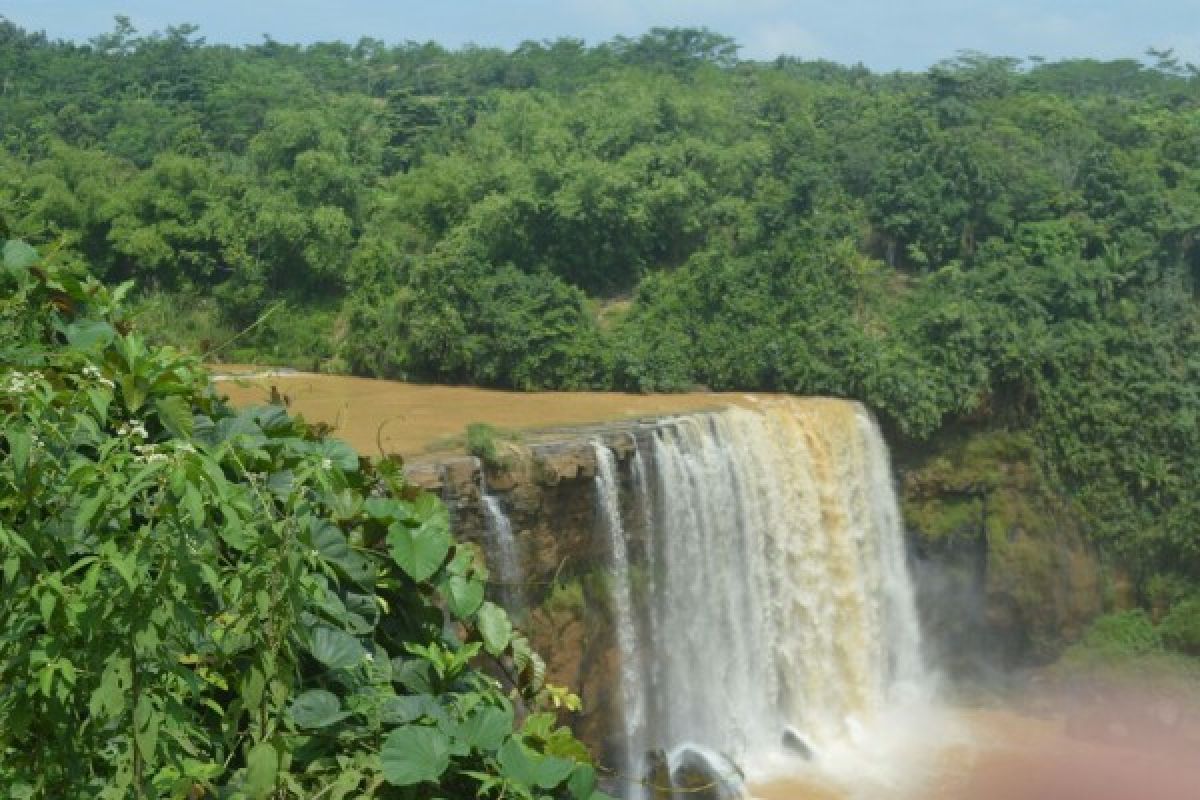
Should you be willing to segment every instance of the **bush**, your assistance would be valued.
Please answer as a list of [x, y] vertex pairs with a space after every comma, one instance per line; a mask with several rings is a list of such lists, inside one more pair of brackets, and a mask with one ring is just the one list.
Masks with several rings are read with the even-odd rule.
[[515, 433], [502, 430], [486, 423], [472, 423], [467, 426], [466, 433], [466, 444], [468, 453], [477, 457], [486, 465], [493, 468], [503, 468], [509, 466], [509, 458], [502, 454], [498, 440], [504, 439], [511, 440], [517, 438]]
[[[122, 315], [117, 296], [87, 277], [37, 262], [31, 249], [9, 244], [0, 265], [0, 667], [0, 796], [7, 798], [291, 798], [367, 796], [416, 800], [438, 797], [600, 798], [586, 750], [544, 708], [576, 705], [577, 698], [540, 682], [545, 668], [499, 607], [483, 600], [487, 574], [477, 549], [452, 540], [446, 510], [436, 498], [406, 486], [397, 462], [370, 463], [275, 407], [234, 412], [219, 402], [200, 363], [171, 349], [147, 346]], [[483, 660], [514, 678], [514, 695], [481, 668]]]
[[1163, 639], [1147, 612], [1139, 609], [1104, 615], [1093, 622], [1080, 641], [1068, 651], [1067, 658], [1084, 656], [1102, 659], [1116, 660], [1159, 653], [1163, 650]]
[[1163, 619], [1159, 628], [1164, 642], [1169, 648], [1188, 655], [1200, 657], [1200, 596], [1193, 596], [1173, 606]]

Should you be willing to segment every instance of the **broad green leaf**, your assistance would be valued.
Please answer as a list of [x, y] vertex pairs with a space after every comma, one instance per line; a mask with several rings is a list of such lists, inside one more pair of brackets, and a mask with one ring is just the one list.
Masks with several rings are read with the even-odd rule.
[[85, 319], [74, 322], [67, 326], [65, 334], [69, 344], [73, 347], [80, 350], [88, 350], [109, 345], [116, 338], [116, 332], [110, 324], [101, 320]]
[[261, 742], [249, 751], [246, 758], [246, 770], [242, 790], [253, 800], [258, 800], [267, 796], [275, 789], [279, 770], [279, 754], [275, 747], [268, 742]]
[[193, 525], [197, 528], [201, 528], [205, 525], [206, 513], [200, 490], [192, 483], [188, 483], [185, 487], [181, 502], [182, 506], [187, 513]]
[[115, 718], [124, 713], [128, 702], [127, 692], [132, 685], [132, 675], [128, 658], [109, 657], [102, 672], [100, 684], [92, 694], [89, 700], [89, 710], [94, 717]]
[[390, 522], [397, 521], [402, 522], [413, 518], [407, 504], [400, 500], [382, 497], [370, 497], [363, 503], [363, 511], [373, 519]]
[[577, 764], [568, 781], [568, 789], [575, 800], [591, 800], [596, 785], [596, 771], [590, 764]]
[[52, 615], [57, 605], [58, 597], [53, 591], [44, 591], [39, 598], [39, 609], [44, 623], [48, 626], [51, 624]]
[[392, 696], [385, 699], [380, 706], [381, 720], [385, 725], [401, 725], [418, 720], [422, 717], [431, 717], [435, 719], [445, 716], [433, 695], [425, 694]]
[[323, 728], [339, 721], [350, 715], [341, 711], [340, 702], [337, 696], [327, 690], [314, 689], [305, 692], [295, 699], [292, 703], [289, 710], [293, 720], [299, 727], [308, 728]]
[[328, 459], [332, 465], [345, 472], [357, 472], [359, 463], [357, 452], [346, 443], [336, 439], [325, 439], [318, 443], [314, 452], [323, 459]]
[[453, 615], [459, 619], [463, 620], [467, 619], [478, 611], [483, 602], [484, 596], [484, 583], [477, 579], [454, 575], [446, 581], [444, 593], [448, 608]]
[[535, 773], [535, 784], [544, 789], [550, 789], [563, 783], [572, 773], [576, 766], [576, 762], [554, 756], [543, 756], [536, 760]]
[[354, 582], [368, 587], [374, 580], [374, 571], [369, 560], [352, 549], [345, 535], [338, 527], [327, 520], [313, 519], [309, 527], [312, 546], [325, 560], [339, 567]]
[[423, 493], [411, 503], [411, 511], [414, 518], [422, 524], [437, 517], [447, 518], [447, 509], [437, 496], [431, 493]]
[[28, 467], [32, 445], [32, 436], [25, 430], [10, 430], [6, 435], [9, 445], [10, 456], [16, 473], [18, 477], [23, 477]]
[[385, 740], [380, 751], [382, 774], [386, 781], [397, 786], [408, 786], [425, 782], [434, 782], [441, 778], [449, 765], [450, 748], [446, 736], [436, 728], [423, 726], [408, 725], [392, 731]]
[[175, 437], [181, 439], [187, 439], [191, 437], [194, 431], [194, 420], [190, 403], [180, 396], [169, 396], [155, 399], [154, 404], [159, 419], [164, 428]]
[[96, 388], [90, 388], [86, 390], [86, 394], [92, 407], [101, 421], [107, 418], [108, 409], [112, 400], [112, 393], [106, 389]]
[[511, 737], [500, 749], [497, 755], [498, 762], [505, 777], [528, 787], [536, 787], [544, 789], [554, 788], [567, 779], [576, 766], [576, 762], [552, 756], [544, 756], [528, 749], [515, 737]]
[[447, 529], [441, 525], [427, 523], [416, 529], [410, 529], [400, 523], [394, 523], [389, 529], [387, 540], [391, 554], [396, 563], [415, 581], [422, 582], [431, 577], [441, 566], [445, 560], [452, 543], [452, 539]]
[[348, 669], [363, 663], [366, 657], [366, 652], [361, 643], [354, 637], [344, 632], [322, 625], [314, 630], [311, 637], [310, 650], [314, 658], [332, 669]]
[[497, 755], [497, 760], [504, 778], [526, 787], [534, 787], [536, 776], [533, 762], [527, 750], [516, 737], [510, 737], [501, 747]]
[[427, 693], [433, 691], [432, 670], [432, 665], [424, 660], [415, 658], [411, 659], [392, 658], [394, 680], [411, 692], [420, 693]]
[[3, 247], [3, 266], [12, 273], [24, 270], [38, 261], [37, 251], [31, 245], [19, 240], [8, 240]]
[[100, 488], [96, 495], [86, 498], [80, 505], [76, 513], [73, 523], [73, 530], [77, 536], [88, 529], [99, 510], [108, 499], [108, 493], [106, 489]]
[[478, 615], [477, 624], [486, 649], [492, 656], [500, 656], [508, 646], [512, 637], [512, 626], [506, 612], [500, 607], [489, 601], [481, 607]]
[[475, 709], [460, 725], [455, 732], [456, 737], [471, 748], [482, 751], [492, 751], [500, 747], [506, 737], [512, 733], [514, 720], [512, 710], [488, 706]]
[[159, 730], [164, 715], [156, 709], [150, 696], [144, 694], [139, 698], [134, 710], [133, 716], [135, 741], [142, 754], [148, 759], [153, 759], [156, 749]]
[[354, 769], [342, 771], [334, 782], [330, 791], [330, 800], [343, 800], [351, 796], [358, 797], [362, 795], [357, 791], [365, 776], [361, 771]]

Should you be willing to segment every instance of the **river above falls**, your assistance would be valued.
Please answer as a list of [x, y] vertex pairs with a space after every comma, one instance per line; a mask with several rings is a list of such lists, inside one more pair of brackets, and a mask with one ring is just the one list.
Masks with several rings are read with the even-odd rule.
[[462, 445], [453, 438], [461, 436], [469, 423], [484, 423], [513, 431], [587, 425], [611, 421], [716, 409], [752, 402], [747, 394], [729, 393], [634, 394], [610, 392], [514, 392], [450, 386], [417, 384], [337, 375], [308, 373], [245, 365], [215, 365], [211, 367], [219, 389], [236, 407], [271, 403], [273, 386], [291, 410], [311, 422], [322, 422], [334, 427], [336, 435], [365, 455], [378, 455], [380, 447], [412, 459], [433, 450], [452, 450]]

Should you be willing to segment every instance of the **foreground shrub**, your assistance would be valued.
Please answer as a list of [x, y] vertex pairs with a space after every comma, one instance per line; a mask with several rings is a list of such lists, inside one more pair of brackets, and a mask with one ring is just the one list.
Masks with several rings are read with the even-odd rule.
[[[544, 666], [499, 607], [483, 601], [487, 573], [476, 549], [453, 541], [445, 510], [435, 498], [406, 487], [397, 462], [370, 463], [276, 407], [233, 412], [216, 397], [200, 364], [168, 348], [147, 347], [119, 310], [125, 286], [110, 292], [86, 276], [39, 262], [32, 249], [9, 242], [0, 273], [0, 796], [7, 798], [432, 798], [436, 797], [595, 798], [595, 773], [584, 747], [543, 708], [576, 701], [562, 690], [543, 685]], [[511, 693], [492, 674], [506, 674]]]

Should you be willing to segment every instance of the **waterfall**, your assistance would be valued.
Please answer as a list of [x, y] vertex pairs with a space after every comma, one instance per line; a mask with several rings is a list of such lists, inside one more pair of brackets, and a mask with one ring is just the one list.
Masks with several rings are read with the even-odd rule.
[[[622, 773], [627, 777], [639, 777], [642, 754], [644, 750], [645, 700], [641, 660], [644, 651], [640, 645], [633, 607], [633, 596], [626, 536], [620, 509], [616, 459], [611, 449], [598, 440], [593, 440], [592, 445], [596, 459], [595, 487], [599, 520], [608, 538], [610, 556], [612, 613], [621, 667], [619, 678], [622, 707], [624, 753]], [[634, 800], [641, 797], [640, 786], [631, 782], [627, 799]]]
[[[876, 423], [860, 405], [840, 400], [771, 398], [753, 407], [675, 417], [652, 424], [639, 431], [645, 446], [635, 451], [632, 486], [651, 539], [644, 548], [648, 578], [632, 590], [613, 451], [597, 442], [596, 499], [611, 551], [612, 593], [625, 719], [626, 770], [636, 770], [648, 746], [669, 750], [683, 744], [727, 754], [749, 769], [785, 758], [784, 733], [818, 758], [868, 737], [873, 721], [921, 690], [924, 679], [914, 595], [905, 560], [903, 532], [884, 442]], [[639, 640], [637, 617], [642, 615], [646, 635]]]
[[505, 513], [499, 498], [488, 492], [484, 472], [481, 467], [479, 483], [480, 494], [488, 537], [485, 544], [494, 576], [493, 581], [498, 587], [496, 594], [498, 602], [511, 614], [516, 615], [524, 609], [525, 601], [523, 587], [524, 574], [518, 544], [514, 536], [510, 519]]

